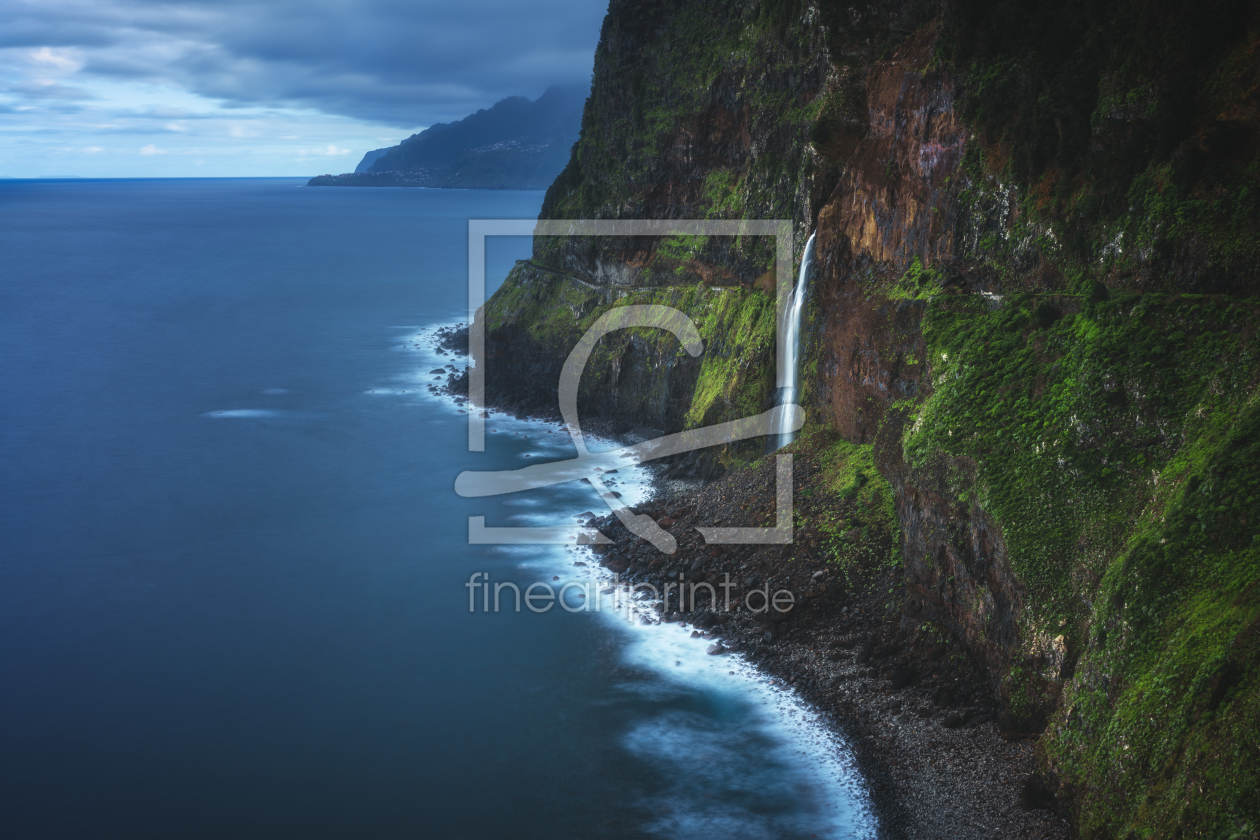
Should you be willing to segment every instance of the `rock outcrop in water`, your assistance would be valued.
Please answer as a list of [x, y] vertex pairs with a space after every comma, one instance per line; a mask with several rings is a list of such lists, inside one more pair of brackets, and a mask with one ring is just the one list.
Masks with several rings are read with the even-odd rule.
[[[1260, 365], [1255, 273], [1260, 246], [1260, 31], [1252, 7], [1227, 3], [1200, 11], [1154, 0], [1093, 4], [956, 0], [950, 3], [653, 2], [613, 0], [603, 29], [581, 140], [543, 205], [545, 218], [789, 218], [798, 248], [816, 231], [818, 271], [807, 318], [802, 388], [811, 430], [828, 429], [866, 451], [895, 503], [903, 632], [932, 625], [959, 642], [982, 668], [1006, 734], [1037, 739], [1041, 797], [1053, 791], [1083, 837], [1251, 837], [1260, 819]], [[537, 239], [533, 259], [519, 264], [485, 310], [490, 401], [525, 411], [551, 411], [560, 365], [582, 331], [610, 305], [665, 302], [690, 314], [707, 343], [704, 355], [692, 360], [668, 337], [644, 329], [605, 338], [582, 382], [583, 416], [672, 431], [764, 411], [773, 400], [774, 312], [768, 242], [679, 238]], [[675, 471], [711, 476], [756, 460], [762, 449], [748, 444], [679, 461]]]

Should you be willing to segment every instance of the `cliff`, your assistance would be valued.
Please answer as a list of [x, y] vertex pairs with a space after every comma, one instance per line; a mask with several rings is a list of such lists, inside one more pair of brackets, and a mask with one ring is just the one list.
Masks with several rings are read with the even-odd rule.
[[[705, 3], [612, 3], [596, 53], [592, 92], [572, 159], [547, 192], [542, 215], [549, 218], [792, 218], [799, 253], [819, 190], [811, 185], [834, 174], [835, 167], [813, 153], [806, 142], [818, 108], [817, 95], [834, 77], [818, 22], [774, 17], [754, 3], [728, 3], [719, 14]], [[555, 410], [554, 386], [568, 349], [607, 304], [658, 301], [681, 308], [695, 319], [710, 349], [694, 360], [658, 331], [623, 332], [607, 338], [585, 373], [580, 402], [584, 416], [671, 431], [762, 410], [773, 398], [773, 244], [760, 238], [635, 237], [622, 239], [535, 238], [534, 260], [519, 264], [487, 308], [488, 348], [487, 390], [492, 400], [523, 410]], [[709, 452], [679, 465], [680, 469], [712, 475], [723, 467], [761, 452], [757, 444], [726, 452]]]
[[366, 153], [354, 170], [355, 174], [366, 172], [378, 159], [393, 147], [387, 147], [379, 149], [372, 150]]
[[524, 97], [509, 97], [454, 123], [438, 123], [394, 146], [367, 152], [354, 173], [318, 176], [310, 180], [308, 186], [415, 186], [440, 188], [511, 189], [545, 189], [565, 166], [578, 133], [586, 89], [571, 87], [551, 87], [533, 102]]
[[[870, 454], [895, 501], [907, 637], [933, 625], [960, 641], [985, 671], [1009, 736], [1036, 738], [1042, 776], [1083, 837], [1249, 837], [1260, 823], [1260, 366], [1257, 359], [1256, 257], [1260, 256], [1260, 26], [1249, 4], [981, 2], [921, 3], [612, 2], [600, 40], [592, 92], [570, 162], [549, 190], [542, 215], [551, 218], [790, 218], [798, 248], [817, 230], [817, 268], [809, 305], [803, 393], [811, 428], [832, 430]], [[667, 239], [536, 240], [533, 260], [521, 263], [486, 307], [488, 395], [524, 412], [551, 408], [560, 365], [579, 334], [609, 305], [668, 302], [695, 318], [707, 347], [695, 360], [670, 339], [646, 330], [605, 338], [582, 383], [583, 416], [670, 430], [751, 414], [773, 400], [773, 319], [767, 242], [676, 237]], [[762, 450], [750, 444], [680, 462], [675, 468], [708, 476], [753, 461]]]

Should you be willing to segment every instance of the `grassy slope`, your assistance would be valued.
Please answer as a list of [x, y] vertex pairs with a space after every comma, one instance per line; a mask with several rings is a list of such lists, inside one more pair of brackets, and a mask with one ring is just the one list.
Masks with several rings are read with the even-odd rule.
[[[1013, 568], [1029, 592], [1022, 636], [1029, 641], [1064, 635], [1072, 656], [1081, 655], [1073, 677], [1060, 686], [1057, 674], [1041, 674], [1066, 693], [1043, 749], [1075, 798], [1085, 836], [1121, 835], [1130, 827], [1159, 837], [1180, 825], [1187, 836], [1209, 836], [1256, 818], [1260, 770], [1260, 535], [1260, 367], [1254, 335], [1257, 302], [1147, 294], [1100, 301], [1040, 296], [1009, 297], [996, 307], [983, 299], [938, 297], [929, 306], [925, 330], [935, 388], [904, 440], [907, 458], [920, 466], [940, 454], [969, 457], [978, 464], [978, 500], [1002, 525]], [[1013, 704], [1039, 702], [1020, 691], [1044, 689], [1046, 683], [1028, 678], [1043, 667], [1031, 647], [1008, 676]]]

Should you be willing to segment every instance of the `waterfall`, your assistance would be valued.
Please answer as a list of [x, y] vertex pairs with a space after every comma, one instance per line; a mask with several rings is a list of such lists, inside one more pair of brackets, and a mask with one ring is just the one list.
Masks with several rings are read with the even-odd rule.
[[[815, 233], [810, 236], [804, 248], [797, 284], [790, 295], [784, 315], [784, 323], [779, 326], [785, 336], [786, 352], [786, 375], [784, 387], [780, 390], [778, 422], [785, 425], [789, 416], [789, 407], [795, 403], [799, 395], [799, 361], [804, 304], [807, 296], [807, 284], [809, 272], [812, 267]], [[778, 435], [774, 448], [778, 449], [793, 441], [795, 432], [785, 432]]]

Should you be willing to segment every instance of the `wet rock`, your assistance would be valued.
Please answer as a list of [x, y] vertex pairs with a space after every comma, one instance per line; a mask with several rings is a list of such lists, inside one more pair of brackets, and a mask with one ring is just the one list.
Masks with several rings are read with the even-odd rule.
[[898, 690], [904, 688], [914, 681], [916, 675], [914, 670], [909, 665], [901, 664], [895, 667], [890, 678], [890, 685], [893, 690]]
[[617, 574], [623, 573], [629, 569], [631, 565], [629, 559], [620, 554], [612, 554], [605, 557], [601, 562], [604, 567]]
[[773, 606], [768, 612], [767, 618], [772, 622], [777, 623], [782, 623], [790, 620], [795, 609], [795, 603], [792, 608], [781, 612]]
[[1054, 786], [1047, 782], [1044, 776], [1039, 771], [1031, 774], [1025, 782], [1021, 791], [1019, 803], [1024, 810], [1033, 810], [1040, 809], [1054, 811], [1058, 811], [1060, 807], [1055, 795]]
[[725, 653], [726, 649], [720, 641], [709, 646], [706, 652], [709, 655], [720, 655]]

